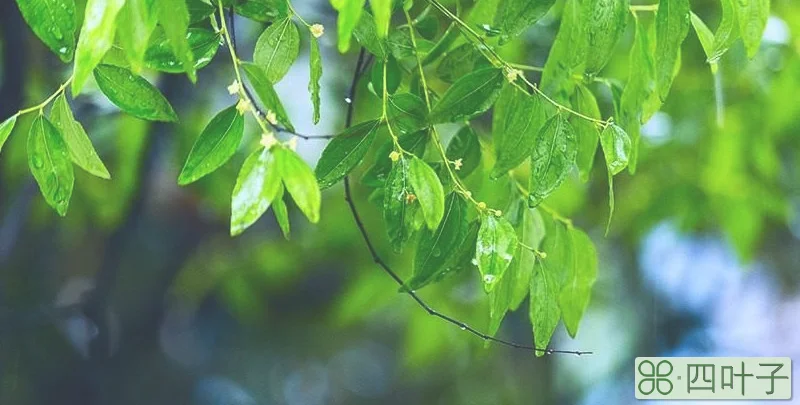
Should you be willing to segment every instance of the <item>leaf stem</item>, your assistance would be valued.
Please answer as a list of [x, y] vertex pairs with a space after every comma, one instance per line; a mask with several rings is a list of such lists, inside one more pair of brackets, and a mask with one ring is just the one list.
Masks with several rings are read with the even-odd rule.
[[74, 80], [74, 75], [71, 75], [65, 82], [61, 84], [57, 90], [40, 103], [34, 106], [20, 110], [13, 116], [17, 117], [31, 112], [38, 111], [42, 111], [48, 104], [65, 91], [65, 90], [70, 84]]
[[[454, 172], [441, 140], [441, 136], [433, 125], [430, 131], [432, 131], [434, 143], [439, 154], [444, 163], [452, 182], [455, 186], [455, 190], [473, 204], [477, 208], [479, 212], [488, 211], [491, 215], [500, 212], [495, 210], [481, 206], [479, 202], [475, 200], [470, 191], [462, 184], [461, 180]], [[427, 111], [429, 114], [431, 110], [431, 104], [428, 89], [427, 81], [417, 47], [416, 37], [413, 29], [409, 29], [410, 37], [416, 60], [424, 95]], [[404, 8], [404, 13], [409, 25], [413, 22], [410, 15]]]

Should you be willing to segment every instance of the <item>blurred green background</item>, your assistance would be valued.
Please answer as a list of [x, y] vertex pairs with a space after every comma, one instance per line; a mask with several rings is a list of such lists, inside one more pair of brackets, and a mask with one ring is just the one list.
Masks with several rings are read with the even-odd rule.
[[[644, 126], [638, 173], [615, 178], [616, 210], [609, 235], [603, 236], [607, 217], [607, 182], [600, 155], [589, 182], [583, 184], [576, 174], [547, 202], [588, 232], [600, 251], [599, 279], [577, 339], [571, 340], [560, 326], [553, 348], [594, 351], [594, 355], [533, 357], [530, 353], [494, 346], [426, 314], [373, 264], [345, 203], [341, 186], [325, 191], [321, 223], [310, 226], [291, 205], [292, 237], [284, 241], [271, 213], [235, 240], [228, 235], [229, 202], [237, 171], [260, 134], [249, 132], [238, 155], [216, 173], [185, 189], [176, 185], [177, 174], [195, 139], [213, 113], [235, 101], [224, 90], [233, 77], [224, 48], [193, 86], [183, 75], [150, 76], [176, 108], [181, 119], [178, 125], [152, 124], [121, 114], [94, 88], [75, 100], [76, 118], [83, 123], [113, 175], [107, 182], [78, 171], [69, 215], [61, 220], [42, 200], [26, 165], [25, 136], [31, 117], [23, 118], [0, 156], [0, 404], [288, 404], [633, 404], [633, 357], [659, 355], [800, 356], [800, 129], [800, 2], [775, 0], [759, 54], [749, 62], [740, 42], [723, 57], [717, 78], [712, 75], [694, 32], [684, 42], [681, 71], [663, 108]], [[328, 30], [321, 40], [324, 65], [322, 122], [311, 125], [306, 42], [301, 41], [301, 57], [276, 88], [300, 133], [334, 134], [343, 128], [347, 92], [357, 53], [338, 54], [335, 42], [335, 14], [326, 0], [292, 2], [307, 21], [323, 23]], [[0, 120], [45, 98], [70, 72], [31, 34], [12, 0], [0, 0]], [[474, 273], [462, 273], [419, 292], [431, 305], [484, 331], [488, 323], [487, 300]], [[507, 60], [542, 67], [558, 27], [558, 6], [520, 39], [502, 48]], [[410, 254], [395, 255], [387, 243], [379, 211], [356, 180], [356, 203], [381, 253], [406, 278], [410, 273]], [[499, 337], [528, 344], [532, 332], [525, 309], [510, 314], [502, 324]], [[624, 81], [628, 76], [627, 55], [633, 36], [632, 24], [603, 76]], [[240, 53], [247, 59], [263, 26], [240, 18], [237, 22]], [[356, 100], [356, 122], [372, 117], [376, 99], [362, 80]], [[714, 29], [719, 18], [718, 1], [696, 0], [691, 8]], [[300, 141], [298, 151], [313, 165], [325, 141]], [[609, 88], [601, 84], [592, 87], [605, 114], [612, 110]], [[489, 114], [473, 122], [486, 141], [490, 140]], [[74, 307], [89, 290], [100, 291], [87, 310]]]

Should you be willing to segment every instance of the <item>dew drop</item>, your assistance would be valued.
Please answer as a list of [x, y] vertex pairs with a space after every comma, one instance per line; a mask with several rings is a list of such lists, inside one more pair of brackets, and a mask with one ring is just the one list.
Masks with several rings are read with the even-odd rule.
[[59, 49], [59, 53], [64, 54], [67, 52], [67, 48], [66, 47], [62, 47]]
[[348, 96], [347, 98], [346, 96], [345, 101], [347, 104], [351, 104], [352, 102], [352, 101]]
[[465, 331], [467, 329], [466, 326], [462, 326], [460, 327], [462, 331]]
[[488, 274], [483, 277], [483, 279], [484, 283], [488, 284], [492, 284], [496, 282], [497, 280], [496, 276], [489, 274]]

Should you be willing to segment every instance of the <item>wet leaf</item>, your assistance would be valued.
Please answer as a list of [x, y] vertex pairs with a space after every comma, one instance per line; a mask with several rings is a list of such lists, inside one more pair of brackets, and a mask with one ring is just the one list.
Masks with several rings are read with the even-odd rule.
[[236, 106], [231, 106], [217, 114], [207, 125], [196, 141], [179, 176], [178, 183], [183, 186], [196, 181], [219, 168], [229, 160], [235, 153], [242, 139], [244, 127], [244, 117], [237, 111]]
[[55, 126], [60, 132], [68, 148], [71, 159], [74, 163], [89, 173], [95, 176], [106, 179], [110, 179], [110, 175], [107, 169], [98, 155], [92, 143], [81, 124], [75, 119], [63, 93], [57, 97], [53, 105], [50, 118]]
[[61, 216], [66, 215], [73, 190], [74, 180], [74, 174], [67, 146], [57, 128], [53, 125], [43, 115], [38, 115], [34, 120], [31, 126], [27, 142], [28, 161], [30, 170], [34, 177], [46, 202]]
[[362, 123], [346, 130], [332, 139], [323, 151], [315, 171], [320, 187], [324, 189], [336, 184], [360, 163], [369, 150], [372, 143], [380, 126], [380, 121], [375, 120]]
[[69, 62], [73, 58], [75, 50], [76, 8], [74, 0], [17, 0], [16, 2], [23, 17], [36, 35], [45, 45], [58, 55], [63, 62]]
[[231, 213], [231, 226], [230, 231], [232, 236], [240, 234], [258, 220], [277, 199], [281, 188], [281, 180], [274, 155], [268, 149], [260, 148], [250, 155], [245, 161], [239, 172], [232, 196]]
[[296, 27], [290, 18], [284, 20], [270, 25], [260, 36], [255, 46], [254, 55], [254, 62], [265, 70], [267, 77], [272, 84], [276, 83], [284, 77], [298, 56], [299, 50], [299, 33]]
[[100, 65], [95, 68], [94, 75], [97, 85], [110, 101], [125, 112], [139, 118], [154, 121], [165, 121], [172, 122], [177, 121], [177, 116], [169, 103], [157, 89], [143, 78], [124, 68], [110, 65]]

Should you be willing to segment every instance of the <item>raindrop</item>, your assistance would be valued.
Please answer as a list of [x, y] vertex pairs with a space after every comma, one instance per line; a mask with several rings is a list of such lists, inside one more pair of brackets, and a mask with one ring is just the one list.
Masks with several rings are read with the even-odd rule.
[[467, 329], [466, 326], [462, 326], [460, 327], [462, 331], [465, 331]]
[[488, 274], [483, 277], [483, 279], [484, 283], [488, 284], [492, 284], [496, 282], [497, 279], [496, 276], [489, 274]]
[[67, 52], [67, 48], [66, 47], [62, 47], [59, 49], [59, 53], [64, 54]]
[[346, 96], [345, 101], [347, 104], [351, 104], [352, 102], [352, 101], [348, 96], [347, 98]]

